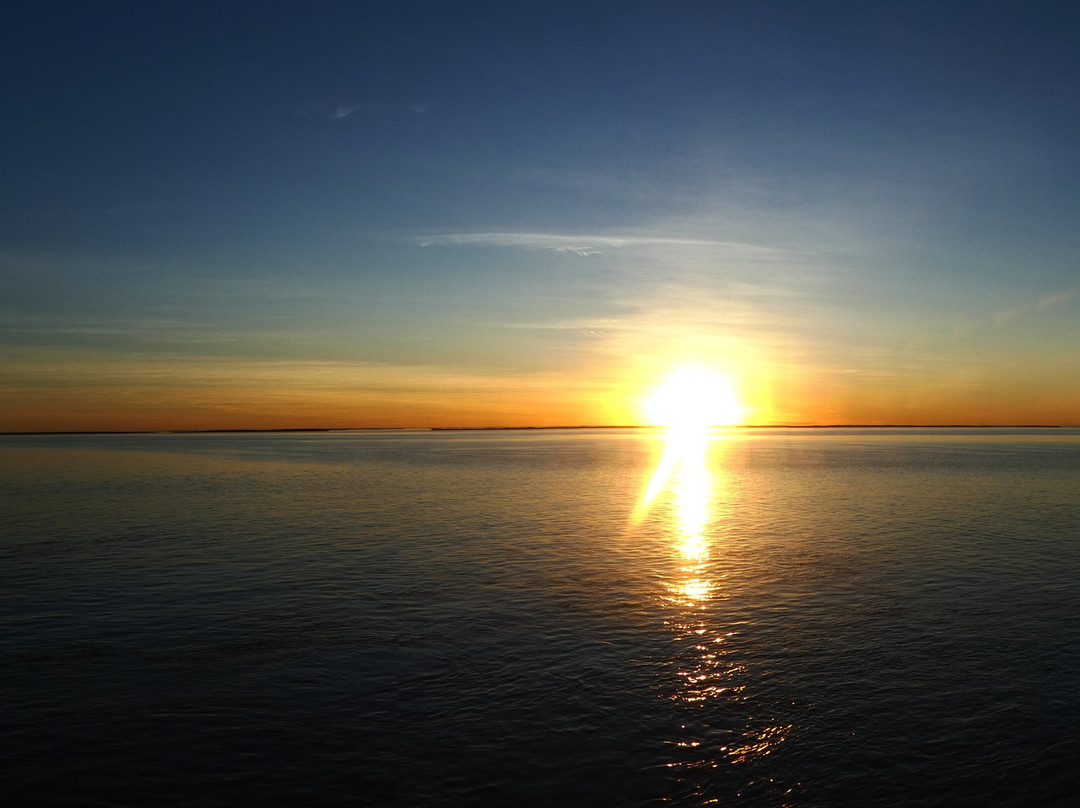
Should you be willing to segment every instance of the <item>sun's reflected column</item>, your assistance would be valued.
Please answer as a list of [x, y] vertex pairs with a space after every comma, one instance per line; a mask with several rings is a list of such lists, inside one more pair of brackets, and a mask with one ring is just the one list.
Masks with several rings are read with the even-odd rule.
[[788, 737], [791, 727], [777, 725], [766, 715], [754, 715], [754, 695], [746, 690], [752, 679], [739, 651], [739, 637], [723, 602], [729, 597], [723, 586], [726, 575], [721, 538], [731, 529], [732, 497], [723, 459], [735, 437], [726, 431], [684, 427], [667, 430], [664, 451], [636, 507], [634, 517], [640, 524], [655, 507], [654, 522], [669, 545], [670, 571], [659, 599], [665, 624], [672, 633], [673, 651], [663, 668], [662, 695], [671, 700], [679, 723], [666, 741], [674, 747], [667, 765], [679, 771], [679, 779], [695, 794], [703, 799], [717, 787], [718, 767], [749, 763], [768, 755]]
[[[720, 454], [724, 452], [726, 437], [722, 434], [714, 435], [707, 429], [674, 431], [668, 435], [669, 444], [677, 447], [678, 457], [670, 476], [673, 496], [672, 536], [674, 573], [666, 585], [667, 624], [675, 633], [674, 639], [681, 647], [676, 659], [677, 684], [671, 698], [684, 704], [695, 704], [732, 691], [734, 671], [724, 652], [725, 632], [717, 632], [709, 608], [710, 601], [723, 595], [718, 589], [720, 578], [715, 563], [718, 550], [713, 544], [726, 502], [723, 470], [719, 464], [712, 472], [707, 459], [711, 449]], [[698, 746], [701, 740], [689, 739], [678, 743], [685, 746]]]
[[682, 542], [680, 549], [687, 561], [702, 562], [707, 559], [709, 549], [704, 530], [709, 522], [710, 478], [706, 457], [709, 435], [706, 430], [699, 435], [686, 437], [681, 440], [680, 454], [681, 460], [675, 482], [675, 490], [679, 532]]
[[721, 658], [724, 636], [710, 636], [709, 601], [718, 594], [713, 555], [715, 551], [710, 538], [726, 504], [723, 469], [709, 470], [710, 447], [722, 455], [726, 436], [701, 425], [682, 425], [669, 428], [665, 434], [665, 449], [635, 509], [634, 520], [640, 524], [652, 509], [661, 493], [669, 488], [672, 499], [668, 527], [664, 531], [671, 539], [673, 573], [666, 583], [663, 604], [668, 615], [665, 622], [676, 632], [675, 641], [685, 648], [678, 654], [678, 689], [671, 696], [682, 703], [695, 703], [731, 689], [729, 670]]

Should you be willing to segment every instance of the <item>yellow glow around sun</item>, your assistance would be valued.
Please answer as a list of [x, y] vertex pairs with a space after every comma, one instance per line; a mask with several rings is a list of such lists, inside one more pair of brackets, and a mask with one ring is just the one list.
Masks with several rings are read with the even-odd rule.
[[699, 368], [688, 367], [677, 370], [652, 393], [644, 402], [646, 416], [651, 424], [681, 430], [698, 430], [713, 426], [723, 426], [736, 425], [742, 421], [745, 409], [738, 400], [729, 379], [719, 374]]

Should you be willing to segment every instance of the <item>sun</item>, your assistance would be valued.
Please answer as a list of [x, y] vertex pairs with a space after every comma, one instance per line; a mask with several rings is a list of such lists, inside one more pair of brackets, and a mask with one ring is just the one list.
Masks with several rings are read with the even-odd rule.
[[721, 374], [695, 367], [679, 368], [662, 382], [644, 402], [645, 413], [651, 424], [681, 430], [701, 430], [713, 426], [729, 426], [741, 423], [745, 409], [738, 400], [730, 380]]

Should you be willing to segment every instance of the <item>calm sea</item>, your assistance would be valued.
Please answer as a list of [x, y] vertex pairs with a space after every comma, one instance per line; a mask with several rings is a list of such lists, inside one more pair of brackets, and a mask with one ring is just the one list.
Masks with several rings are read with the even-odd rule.
[[708, 441], [618, 430], [110, 436], [0, 437], [0, 800], [5, 805], [639, 806], [1073, 806], [1080, 782], [1080, 430], [842, 430], [716, 432]]

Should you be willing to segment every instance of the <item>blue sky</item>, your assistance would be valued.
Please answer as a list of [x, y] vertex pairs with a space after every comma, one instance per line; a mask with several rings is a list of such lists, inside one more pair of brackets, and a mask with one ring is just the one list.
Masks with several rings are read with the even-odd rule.
[[183, 4], [168, 10], [137, 3], [16, 3], [0, 36], [0, 92], [6, 111], [0, 209], [0, 429], [634, 422], [641, 393], [678, 363], [712, 366], [729, 375], [758, 422], [1080, 422], [1080, 175], [1077, 151], [1080, 11], [1061, 3], [459, 3]]

